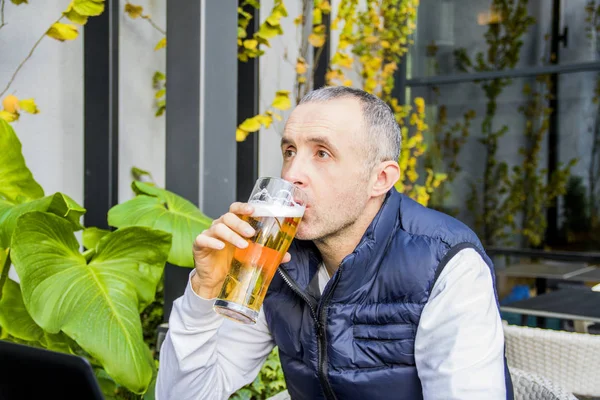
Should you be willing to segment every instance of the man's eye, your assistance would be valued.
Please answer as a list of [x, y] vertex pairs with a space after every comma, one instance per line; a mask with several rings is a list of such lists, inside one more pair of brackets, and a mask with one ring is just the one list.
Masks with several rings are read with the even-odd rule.
[[331, 156], [326, 152], [322, 150], [319, 150], [317, 153], [318, 157], [323, 159], [328, 158]]
[[289, 149], [284, 151], [284, 157], [288, 158], [293, 156], [295, 155], [295, 151]]

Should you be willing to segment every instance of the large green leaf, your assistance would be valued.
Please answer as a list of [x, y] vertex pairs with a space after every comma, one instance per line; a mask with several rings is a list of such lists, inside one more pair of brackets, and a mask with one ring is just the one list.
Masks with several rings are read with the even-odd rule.
[[31, 172], [27, 166], [21, 150], [22, 146], [12, 127], [7, 122], [0, 118], [0, 199], [4, 199], [10, 202], [15, 203], [39, 198], [44, 196], [44, 192], [41, 186], [35, 181]]
[[131, 188], [138, 194], [134, 198], [116, 206], [108, 211], [108, 224], [119, 228], [129, 226], [144, 226], [162, 230], [172, 234], [173, 240], [168, 262], [172, 264], [184, 267], [193, 267], [192, 245], [196, 236], [211, 225], [212, 219], [204, 214], [191, 202], [169, 191], [142, 182], [134, 181]]
[[64, 332], [76, 341], [78, 345], [100, 363], [115, 381], [136, 393], [144, 393], [152, 379], [154, 364], [149, 348], [143, 340], [140, 311], [153, 300], [157, 285], [161, 277], [171, 244], [171, 235], [165, 232], [143, 227], [132, 227], [120, 229], [106, 235], [99, 241], [89, 262], [78, 251], [79, 245], [68, 222], [64, 219], [49, 213], [33, 211], [19, 217], [14, 233], [11, 254], [15, 268], [20, 278], [24, 304], [35, 322], [49, 333]]
[[28, 312], [24, 304], [20, 287], [18, 283], [10, 279], [5, 282], [3, 289], [3, 295], [0, 301], [0, 326], [10, 335], [21, 343], [39, 347], [47, 348], [51, 350], [71, 353], [72, 341], [65, 335], [61, 332], [54, 334], [49, 334], [36, 324]]
[[89, 227], [85, 228], [82, 234], [82, 240], [83, 244], [86, 249], [95, 249], [100, 239], [111, 231], [95, 227]]
[[44, 331], [36, 324], [27, 311], [23, 302], [21, 291], [18, 283], [8, 278], [4, 285], [3, 292], [3, 296], [0, 302], [0, 325], [11, 335], [25, 341], [40, 341], [44, 335]]
[[62, 217], [69, 221], [72, 225], [72, 229], [77, 230], [82, 228], [80, 222], [81, 216], [87, 211], [65, 194], [58, 192], [53, 195], [24, 203], [15, 205], [0, 199], [0, 247], [10, 247], [12, 234], [19, 216], [31, 211], [47, 211]]

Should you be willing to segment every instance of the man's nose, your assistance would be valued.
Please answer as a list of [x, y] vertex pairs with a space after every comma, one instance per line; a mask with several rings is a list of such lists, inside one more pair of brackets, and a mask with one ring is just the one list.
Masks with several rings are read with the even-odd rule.
[[305, 187], [307, 183], [306, 168], [303, 167], [301, 160], [296, 158], [285, 167], [282, 176], [283, 179], [287, 181], [292, 183], [301, 188]]

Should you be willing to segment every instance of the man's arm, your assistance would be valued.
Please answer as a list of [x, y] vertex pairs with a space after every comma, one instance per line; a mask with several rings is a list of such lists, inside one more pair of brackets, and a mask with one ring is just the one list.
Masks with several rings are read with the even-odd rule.
[[169, 320], [169, 328], [161, 348], [156, 393], [157, 400], [179, 400], [196, 399], [200, 400], [221, 399], [228, 399], [230, 395], [243, 386], [253, 381], [274, 345], [262, 309], [256, 325], [244, 325], [229, 320], [215, 313], [212, 308], [214, 301], [201, 298], [192, 289], [189, 281], [184, 295], [173, 302], [173, 307]]
[[504, 364], [504, 337], [501, 319], [496, 302], [490, 269], [478, 253], [473, 249], [464, 249], [450, 260], [440, 275], [433, 289], [430, 297], [422, 313], [415, 341], [415, 357], [418, 374], [422, 383], [424, 399], [473, 399], [506, 400]]

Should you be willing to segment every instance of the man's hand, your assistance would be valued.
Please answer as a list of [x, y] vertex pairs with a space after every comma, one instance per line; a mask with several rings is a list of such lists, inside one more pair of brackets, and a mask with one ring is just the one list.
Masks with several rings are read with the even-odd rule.
[[[193, 246], [193, 254], [196, 273], [192, 278], [192, 289], [200, 296], [207, 299], [215, 298], [219, 293], [228, 271], [236, 248], [243, 249], [248, 246], [247, 239], [255, 235], [255, 230], [246, 222], [239, 217], [252, 215], [254, 209], [250, 204], [237, 202], [230, 206], [229, 212], [214, 220], [210, 228], [206, 230], [196, 237]], [[287, 252], [281, 263], [287, 263], [291, 258]]]

